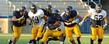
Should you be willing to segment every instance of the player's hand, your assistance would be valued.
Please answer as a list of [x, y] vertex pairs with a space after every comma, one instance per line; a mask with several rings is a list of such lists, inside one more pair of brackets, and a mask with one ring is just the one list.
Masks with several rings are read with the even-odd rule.
[[82, 25], [84, 21], [82, 21], [78, 24], [81, 26]]
[[77, 19], [71, 22], [73, 23], [71, 24], [75, 23], [79, 23], [79, 19]]
[[103, 29], [105, 29], [107, 25], [108, 24], [104, 24], [103, 27]]

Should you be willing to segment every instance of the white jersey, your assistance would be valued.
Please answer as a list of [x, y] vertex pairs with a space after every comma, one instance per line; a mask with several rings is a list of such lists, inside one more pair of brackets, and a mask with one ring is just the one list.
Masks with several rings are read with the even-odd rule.
[[61, 17], [64, 16], [65, 12], [62, 12], [61, 16], [60, 14]]
[[43, 20], [42, 17], [44, 17], [44, 13], [43, 10], [40, 9], [39, 8], [35, 14], [34, 13], [30, 11], [28, 14], [28, 15], [33, 22], [37, 25], [41, 25], [45, 24], [44, 18]]
[[95, 9], [91, 9], [87, 12], [89, 12], [90, 15], [91, 13], [90, 17], [91, 19], [96, 20], [103, 20], [103, 18], [107, 16], [107, 14], [105, 10], [101, 10], [100, 14], [99, 12], [98, 14]]

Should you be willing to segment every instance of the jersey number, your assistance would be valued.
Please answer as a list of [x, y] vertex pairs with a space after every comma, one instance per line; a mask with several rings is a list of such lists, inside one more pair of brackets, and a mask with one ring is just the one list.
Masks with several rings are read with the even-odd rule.
[[95, 20], [102, 20], [103, 18], [103, 16], [101, 15], [96, 15], [94, 16]]
[[33, 22], [38, 23], [39, 23], [39, 18], [37, 16], [33, 16], [33, 18], [32, 16]]

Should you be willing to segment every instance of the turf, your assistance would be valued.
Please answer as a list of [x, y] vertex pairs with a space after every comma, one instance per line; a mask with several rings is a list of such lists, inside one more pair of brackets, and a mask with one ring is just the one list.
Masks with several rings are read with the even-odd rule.
[[[21, 38], [18, 40], [17, 44], [27, 44], [27, 43], [31, 37], [30, 34], [22, 34]], [[9, 38], [13, 37], [12, 36], [11, 34], [0, 34], [0, 44], [7, 44]], [[83, 34], [81, 40], [82, 44], [90, 44], [90, 35], [88, 34]], [[102, 44], [109, 44], [109, 35], [106, 34], [105, 36]], [[59, 44], [59, 41], [50, 41], [49, 44]], [[65, 44], [71, 44], [68, 40], [67, 38], [65, 41]], [[95, 44], [97, 44], [97, 40], [96, 39]], [[74, 39], [76, 40], [75, 36]]]

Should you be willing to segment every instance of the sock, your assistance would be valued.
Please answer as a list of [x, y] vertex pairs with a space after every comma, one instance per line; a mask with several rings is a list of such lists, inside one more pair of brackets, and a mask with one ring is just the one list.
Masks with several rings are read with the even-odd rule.
[[102, 40], [103, 39], [98, 39], [98, 44], [101, 44]]
[[77, 37], [77, 40], [78, 44], [81, 44], [80, 39], [80, 37]]
[[36, 44], [36, 40], [33, 40], [33, 44]]
[[35, 40], [31, 40], [30, 39], [29, 44], [31, 43], [36, 44], [36, 41]]
[[65, 38], [65, 36], [62, 36], [60, 40], [60, 44], [64, 44]]
[[76, 44], [74, 40], [71, 41], [72, 44]]
[[93, 41], [95, 40], [90, 39], [90, 44], [93, 44]]
[[12, 44], [12, 39], [11, 41], [10, 39], [8, 44]]
[[48, 41], [46, 41], [46, 44], [48, 44]]

